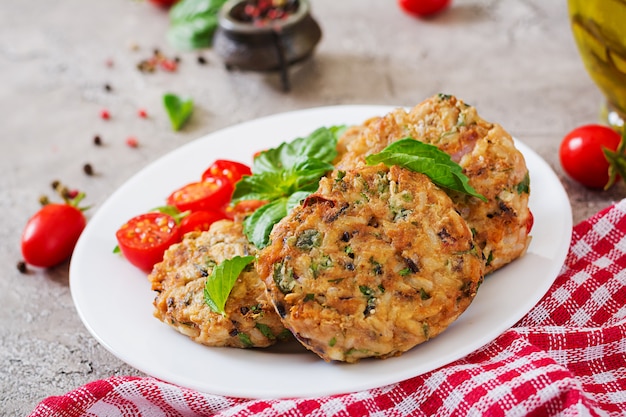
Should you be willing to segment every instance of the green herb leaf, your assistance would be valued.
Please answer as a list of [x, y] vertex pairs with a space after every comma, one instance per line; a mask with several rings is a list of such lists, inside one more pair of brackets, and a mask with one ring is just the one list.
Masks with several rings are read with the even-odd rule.
[[468, 194], [484, 201], [488, 200], [476, 191], [469, 183], [467, 178], [458, 164], [451, 160], [450, 156], [436, 147], [410, 138], [404, 138], [389, 145], [379, 153], [366, 157], [367, 165], [375, 165], [379, 163], [383, 163], [388, 166], [397, 165], [426, 175], [438, 186]]
[[244, 177], [237, 183], [232, 199], [233, 203], [245, 200], [261, 200], [270, 201], [244, 220], [244, 231], [249, 241], [259, 248], [269, 245], [269, 235], [274, 225], [313, 191], [317, 190], [320, 178], [335, 167], [331, 163], [337, 154], [336, 146], [338, 138], [346, 128], [342, 126], [334, 126], [329, 128], [323, 127], [316, 130], [307, 137], [299, 138], [263, 152], [255, 159], [252, 169], [253, 175]]
[[182, 50], [191, 50], [209, 47], [213, 42], [213, 36], [218, 25], [218, 15], [221, 8], [227, 0], [182, 0], [172, 7], [169, 14], [170, 20], [170, 27], [167, 33], [167, 39], [176, 48]]
[[245, 267], [252, 262], [256, 258], [253, 256], [237, 256], [226, 260], [214, 267], [211, 275], [207, 277], [204, 290], [204, 296], [205, 302], [212, 311], [225, 315], [224, 308], [229, 295], [238, 277]]
[[163, 103], [170, 120], [173, 130], [177, 131], [181, 129], [183, 125], [187, 122], [193, 112], [194, 104], [192, 99], [183, 99], [176, 95], [171, 93], [168, 93], [163, 96]]
[[301, 138], [297, 138], [290, 142], [285, 142], [276, 148], [270, 149], [263, 152], [254, 160], [252, 170], [255, 175], [265, 172], [278, 172], [291, 169], [302, 163], [303, 159], [313, 159], [329, 163], [333, 161], [337, 154], [336, 145], [338, 138], [342, 131], [342, 127], [330, 127], [332, 128], [321, 127], [316, 130], [306, 137]]
[[274, 225], [287, 215], [287, 206], [288, 198], [281, 198], [264, 205], [259, 208], [244, 220], [243, 225], [243, 230], [249, 241], [259, 249], [266, 247], [269, 243], [269, 235]]

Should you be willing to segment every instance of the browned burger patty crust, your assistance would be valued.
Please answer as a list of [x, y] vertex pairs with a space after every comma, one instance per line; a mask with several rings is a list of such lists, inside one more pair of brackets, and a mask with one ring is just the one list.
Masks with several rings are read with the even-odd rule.
[[453, 96], [440, 94], [429, 98], [410, 110], [398, 109], [384, 116], [371, 118], [360, 126], [352, 127], [344, 137], [340, 138], [337, 148], [339, 155], [335, 161], [336, 168], [346, 170], [363, 165], [366, 156], [380, 151], [393, 142], [408, 137], [436, 146], [448, 154], [461, 166], [471, 185], [481, 194], [488, 198], [487, 202], [459, 193], [449, 193], [461, 214], [475, 234], [475, 239], [485, 256], [485, 274], [494, 271], [524, 254], [530, 241], [529, 234], [533, 219], [528, 207], [529, 191], [529, 175], [523, 156], [515, 146], [513, 139], [500, 125], [486, 121], [478, 115], [476, 109]]
[[226, 220], [222, 220], [213, 224], [208, 232], [193, 232], [185, 235], [183, 241], [170, 247], [164, 255], [163, 261], [155, 266], [148, 278], [157, 294], [154, 301], [155, 317], [197, 342], [210, 346], [223, 346], [243, 348], [254, 347], [267, 347], [289, 335], [273, 307], [268, 301], [263, 283], [252, 265], [245, 269], [239, 276], [226, 302], [224, 316], [211, 310], [204, 301], [204, 288], [206, 279], [216, 265], [235, 256], [256, 255], [256, 248], [250, 244], [243, 234], [241, 224]]
[[367, 357], [385, 358], [398, 355], [440, 333], [469, 306], [483, 277], [482, 255], [473, 242], [472, 232], [455, 208], [450, 198], [424, 175], [394, 166], [377, 165], [348, 171], [336, 171], [321, 180], [319, 189], [278, 223], [271, 232], [271, 244], [259, 253], [257, 269], [268, 288], [269, 296], [285, 324], [302, 344], [326, 360], [354, 362]]

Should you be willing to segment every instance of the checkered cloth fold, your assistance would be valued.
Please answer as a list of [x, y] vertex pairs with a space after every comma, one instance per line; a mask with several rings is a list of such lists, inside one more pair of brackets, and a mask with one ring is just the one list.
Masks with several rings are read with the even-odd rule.
[[64, 395], [46, 398], [33, 410], [31, 417], [58, 416], [108, 416], [323, 416], [373, 415], [380, 416], [626, 416], [626, 200], [622, 200], [574, 227], [569, 253], [557, 279], [543, 299], [519, 322], [492, 342], [468, 356], [433, 371], [395, 384], [361, 392], [317, 398], [262, 400], [232, 398], [201, 393], [148, 377], [114, 377], [89, 383]]

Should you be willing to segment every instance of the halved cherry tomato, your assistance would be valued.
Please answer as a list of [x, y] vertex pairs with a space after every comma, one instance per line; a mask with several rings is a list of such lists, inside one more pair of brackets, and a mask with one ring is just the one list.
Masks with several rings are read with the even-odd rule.
[[187, 211], [200, 211], [211, 210], [215, 211], [220, 209], [230, 200], [233, 190], [232, 184], [222, 178], [216, 177], [209, 177], [202, 181], [190, 183], [173, 192], [167, 199], [167, 204], [174, 206], [182, 212]]
[[530, 210], [529, 211], [529, 215], [526, 224], [527, 234], [530, 233], [534, 224], [534, 216]]
[[21, 239], [21, 251], [26, 263], [39, 267], [50, 267], [60, 263], [70, 257], [77, 242], [86, 225], [86, 220], [81, 210], [73, 205], [67, 204], [47, 204], [28, 220]]
[[202, 179], [205, 180], [209, 178], [221, 177], [226, 179], [233, 185], [241, 179], [245, 175], [252, 175], [252, 172], [249, 166], [235, 161], [225, 160], [216, 160], [202, 175]]
[[225, 214], [221, 212], [211, 211], [198, 211], [191, 213], [182, 219], [180, 223], [181, 235], [194, 231], [200, 231], [200, 232], [208, 230], [214, 222], [227, 218]]
[[227, 218], [232, 219], [241, 219], [253, 213], [257, 209], [262, 206], [268, 203], [268, 201], [260, 200], [244, 200], [239, 202], [235, 205], [229, 205], [225, 207], [224, 212]]
[[411, 14], [415, 15], [419, 17], [429, 16], [442, 11], [448, 7], [451, 0], [398, 0], [398, 3], [403, 10]]
[[147, 272], [151, 271], [154, 265], [162, 260], [164, 252], [170, 246], [180, 240], [180, 228], [173, 217], [167, 214], [158, 212], [150, 212], [133, 217], [120, 227], [116, 233], [119, 248], [126, 259], [135, 266]]
[[609, 163], [603, 152], [603, 147], [615, 152], [621, 140], [619, 133], [607, 126], [593, 124], [581, 126], [571, 131], [563, 138], [559, 150], [560, 161], [564, 170], [570, 177], [583, 185], [592, 188], [602, 188], [609, 182]]

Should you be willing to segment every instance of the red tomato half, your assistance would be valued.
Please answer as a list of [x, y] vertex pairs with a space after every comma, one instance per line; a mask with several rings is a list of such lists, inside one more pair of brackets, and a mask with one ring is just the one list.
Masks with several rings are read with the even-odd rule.
[[245, 175], [252, 175], [252, 172], [249, 166], [238, 162], [227, 160], [216, 160], [202, 175], [202, 179], [205, 180], [209, 178], [221, 177], [226, 179], [233, 185], [241, 179]]
[[564, 170], [571, 178], [584, 185], [591, 188], [603, 188], [609, 180], [609, 163], [601, 149], [606, 148], [613, 151], [617, 149], [621, 139], [619, 134], [609, 127], [602, 125], [586, 125], [574, 129], [563, 138], [559, 150], [560, 161]]
[[188, 211], [216, 211], [220, 209], [230, 200], [233, 190], [233, 186], [228, 182], [221, 178], [216, 177], [214, 178], [208, 178], [202, 181], [190, 183], [173, 192], [167, 199], [167, 204], [174, 206], [181, 212]]
[[134, 217], [128, 221], [116, 231], [116, 236], [120, 250], [126, 259], [135, 266], [147, 272], [151, 271], [154, 265], [162, 260], [164, 252], [170, 246], [180, 240], [180, 229], [173, 217], [167, 214], [156, 212], [150, 212]]
[[448, 7], [451, 1], [452, 0], [398, 0], [399, 6], [405, 11], [411, 14], [415, 15], [419, 17], [429, 16], [442, 11]]
[[268, 203], [268, 201], [260, 200], [243, 200], [233, 206], [229, 204], [224, 210], [226, 217], [232, 220], [235, 219], [241, 219], [253, 213], [257, 209], [262, 206]]
[[60, 263], [70, 257], [77, 242], [86, 225], [86, 220], [80, 209], [67, 204], [47, 204], [36, 213], [27, 223], [21, 238], [21, 249], [25, 262], [34, 266], [43, 267], [50, 267]]
[[181, 235], [194, 231], [200, 231], [200, 232], [208, 230], [213, 223], [226, 218], [225, 214], [221, 212], [207, 211], [197, 211], [190, 214], [182, 219], [180, 223]]

